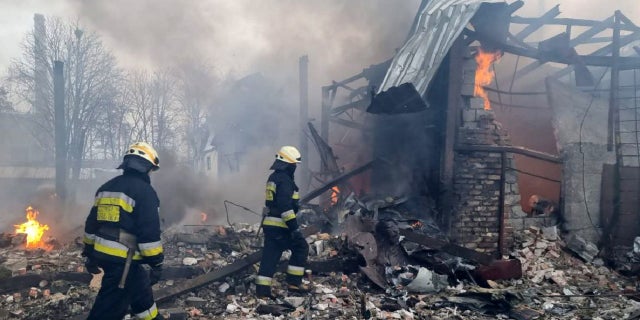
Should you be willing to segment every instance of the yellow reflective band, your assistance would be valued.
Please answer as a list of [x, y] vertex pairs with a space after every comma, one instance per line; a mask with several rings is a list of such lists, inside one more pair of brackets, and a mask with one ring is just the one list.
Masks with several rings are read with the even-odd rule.
[[296, 216], [293, 210], [289, 210], [281, 214], [281, 216], [284, 222], [287, 222], [296, 218]]
[[269, 201], [273, 201], [274, 199], [274, 195], [276, 191], [276, 185], [274, 182], [270, 181], [269, 181], [266, 186], [266, 200]]
[[[94, 246], [94, 250], [108, 255], [124, 258], [126, 259], [128, 250], [124, 245], [118, 242], [107, 240], [96, 235]], [[140, 260], [143, 258], [137, 250], [132, 258], [135, 260]]]
[[119, 206], [107, 205], [99, 205], [97, 208], [97, 215], [96, 219], [99, 221], [116, 222], [120, 221], [120, 208]]
[[265, 217], [263, 224], [265, 226], [272, 226], [284, 228], [288, 228], [288, 227], [284, 221], [280, 218], [274, 217]]
[[303, 276], [304, 274], [304, 269], [303, 267], [293, 266], [289, 265], [287, 269], [287, 273], [292, 275], [299, 276]]
[[300, 199], [300, 196], [298, 191], [294, 191], [293, 196], [292, 194], [292, 199], [296, 200]]
[[97, 206], [117, 206], [121, 207], [124, 211], [131, 213], [133, 209], [132, 205], [128, 203], [123, 199], [119, 198], [97, 198], [95, 204]]
[[93, 245], [95, 241], [95, 235], [91, 234], [85, 233], [83, 239], [83, 243], [89, 245]]
[[140, 250], [141, 255], [146, 257], [153, 256], [163, 253], [163, 247], [161, 241], [156, 241], [158, 242], [144, 243], [139, 243], [138, 246]]
[[272, 282], [272, 278], [264, 276], [258, 276], [256, 279], [256, 285], [271, 286]]
[[98, 204], [98, 200], [102, 198], [108, 198], [119, 199], [124, 201], [124, 205], [119, 202], [107, 203], [103, 203], [109, 205], [117, 205], [122, 207], [126, 212], [131, 212], [133, 207], [135, 207], [135, 201], [129, 196], [122, 192], [103, 191], [96, 194], [96, 204]]
[[158, 310], [156, 304], [154, 303], [149, 309], [143, 312], [135, 314], [135, 317], [138, 319], [151, 320], [156, 318], [158, 314]]

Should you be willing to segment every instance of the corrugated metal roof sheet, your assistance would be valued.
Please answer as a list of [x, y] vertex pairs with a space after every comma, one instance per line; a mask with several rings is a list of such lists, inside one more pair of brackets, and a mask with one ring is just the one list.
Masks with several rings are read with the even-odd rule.
[[424, 93], [445, 56], [457, 38], [483, 2], [505, 2], [501, 0], [431, 0], [424, 8], [421, 13], [415, 31], [395, 56], [380, 87], [379, 92], [383, 91], [406, 82], [412, 82], [418, 92]]

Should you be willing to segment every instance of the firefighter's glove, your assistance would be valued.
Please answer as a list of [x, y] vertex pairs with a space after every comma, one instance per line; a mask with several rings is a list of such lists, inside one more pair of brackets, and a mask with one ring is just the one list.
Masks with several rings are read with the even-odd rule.
[[155, 285], [160, 280], [162, 273], [162, 264], [158, 264], [160, 265], [152, 266], [151, 267], [149, 277], [150, 281], [150, 285]]
[[297, 229], [291, 232], [291, 236], [292, 240], [306, 241], [304, 236], [299, 229]]
[[84, 264], [86, 271], [92, 274], [97, 274], [101, 273], [101, 271], [98, 267], [98, 266], [93, 259], [89, 257], [85, 257], [85, 261]]

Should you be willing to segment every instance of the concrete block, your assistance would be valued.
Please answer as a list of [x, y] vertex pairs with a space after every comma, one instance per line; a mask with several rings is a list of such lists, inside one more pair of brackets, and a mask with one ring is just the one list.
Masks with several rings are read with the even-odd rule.
[[525, 218], [528, 216], [529, 216], [523, 209], [522, 211], [522, 207], [520, 204], [516, 204], [511, 207], [511, 217], [518, 218]]
[[525, 229], [524, 224], [524, 220], [521, 218], [512, 219], [514, 218], [505, 220], [507, 224], [508, 225], [509, 225], [517, 232], [521, 232]]
[[493, 111], [491, 110], [487, 110], [481, 109], [483, 110], [477, 110], [477, 118], [480, 119], [492, 120], [495, 119], [495, 115]]
[[464, 84], [468, 84], [475, 85], [475, 70], [464, 70], [463, 73], [462, 77], [463, 81]]
[[476, 110], [472, 110], [466, 109], [464, 110], [462, 110], [462, 114], [463, 122], [465, 123], [470, 122], [474, 122], [477, 120], [476, 117]]
[[461, 95], [466, 96], [470, 96], [470, 97], [474, 96], [475, 87], [474, 84], [470, 84], [464, 83], [463, 84], [461, 88]]
[[469, 107], [472, 109], [484, 109], [484, 99], [479, 97], [473, 97], [469, 99]]
[[[510, 206], [517, 205], [519, 204], [521, 199], [520, 195], [514, 194], [508, 194], [506, 195], [505, 196], [505, 204]], [[522, 210], [521, 207], [520, 210]]]

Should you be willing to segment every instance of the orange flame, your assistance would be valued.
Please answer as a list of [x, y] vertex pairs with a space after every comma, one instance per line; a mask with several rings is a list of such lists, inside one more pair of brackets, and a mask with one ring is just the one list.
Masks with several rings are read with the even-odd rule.
[[484, 110], [491, 110], [490, 102], [488, 96], [488, 94], [483, 87], [489, 85], [493, 81], [495, 74], [490, 68], [493, 62], [500, 58], [501, 54], [500, 52], [486, 52], [479, 47], [475, 59], [477, 64], [477, 68], [475, 73], [474, 96], [481, 97], [484, 101]]
[[201, 221], [202, 223], [206, 222], [207, 218], [208, 217], [206, 213], [202, 212], [200, 213], [201, 217]]
[[332, 191], [330, 199], [331, 201], [331, 205], [333, 205], [337, 204], [339, 196], [340, 190], [338, 187], [339, 186], [335, 186], [331, 188]]
[[43, 236], [45, 231], [49, 230], [49, 225], [41, 225], [36, 219], [39, 212], [30, 206], [26, 210], [26, 216], [28, 221], [19, 225], [14, 225], [16, 229], [14, 232], [27, 235], [27, 243], [26, 247], [29, 248], [46, 247], [41, 240]]

